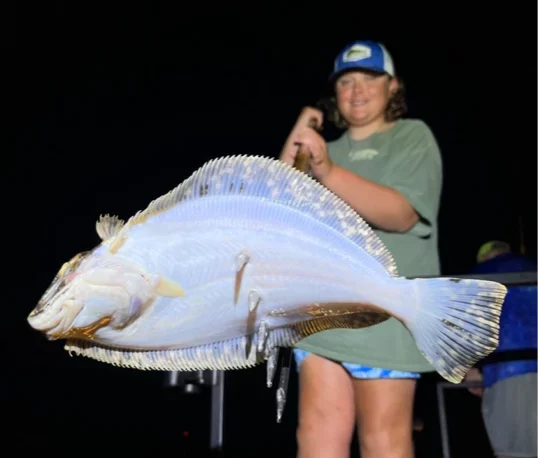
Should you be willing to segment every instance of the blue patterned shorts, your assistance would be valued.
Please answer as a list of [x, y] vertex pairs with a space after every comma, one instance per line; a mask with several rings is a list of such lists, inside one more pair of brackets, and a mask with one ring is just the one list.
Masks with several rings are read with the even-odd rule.
[[[353, 378], [360, 379], [417, 379], [421, 377], [419, 373], [377, 368], [351, 363], [342, 362], [341, 364], [350, 374]], [[298, 371], [301, 363], [310, 353], [300, 349], [295, 349], [293, 350]]]

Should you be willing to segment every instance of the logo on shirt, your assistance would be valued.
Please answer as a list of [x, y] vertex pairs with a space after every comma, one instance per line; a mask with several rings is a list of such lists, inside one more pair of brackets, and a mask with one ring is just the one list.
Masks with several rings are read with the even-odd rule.
[[370, 160], [372, 159], [380, 153], [377, 150], [369, 148], [370, 149], [366, 149], [351, 151], [348, 156], [349, 160], [353, 162], [355, 161], [364, 160]]

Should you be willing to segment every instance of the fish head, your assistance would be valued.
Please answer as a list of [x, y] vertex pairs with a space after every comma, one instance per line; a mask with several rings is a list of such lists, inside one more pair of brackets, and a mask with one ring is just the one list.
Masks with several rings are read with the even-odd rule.
[[28, 315], [28, 321], [31, 327], [42, 332], [51, 340], [67, 338], [82, 338], [91, 339], [100, 328], [107, 327], [122, 329], [137, 319], [152, 302], [155, 296], [155, 279], [148, 275], [135, 263], [125, 258], [111, 253], [102, 246], [92, 251], [79, 253], [62, 266], [32, 312]]

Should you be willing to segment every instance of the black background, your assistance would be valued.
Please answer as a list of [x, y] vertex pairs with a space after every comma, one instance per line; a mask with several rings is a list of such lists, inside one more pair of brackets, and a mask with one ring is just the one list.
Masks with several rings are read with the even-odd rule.
[[[180, 396], [176, 391], [163, 389], [163, 374], [118, 369], [67, 355], [60, 342], [49, 342], [28, 327], [26, 318], [60, 265], [74, 254], [97, 244], [94, 222], [102, 212], [127, 217], [179, 183], [210, 158], [236, 153], [263, 154], [276, 157], [301, 108], [323, 96], [335, 55], [351, 40], [365, 38], [383, 41], [393, 55], [397, 70], [406, 83], [411, 117], [421, 118], [433, 129], [443, 153], [444, 185], [440, 217], [440, 250], [444, 274], [462, 273], [473, 264], [477, 248], [492, 237], [506, 239], [517, 249], [523, 239], [527, 252], [536, 256], [536, 64], [535, 5], [512, 4], [430, 3], [420, 6], [341, 2], [325, 3], [293, 3], [293, 7], [270, 2], [256, 3], [113, 3], [45, 2], [30, 6], [4, 7], [4, 43], [14, 64], [7, 59], [4, 69], [12, 82], [4, 87], [8, 122], [16, 121], [16, 148], [7, 150], [4, 173], [4, 246], [7, 254], [3, 321], [4, 441], [14, 457], [34, 452], [66, 456], [106, 456], [107, 452], [136, 457], [177, 456], [205, 456], [208, 442], [209, 408], [207, 395]], [[274, 390], [265, 389], [264, 368], [226, 373], [225, 454], [230, 457], [295, 456], [296, 374], [292, 372], [290, 398], [282, 425], [275, 424]], [[448, 395], [453, 457], [490, 456], [480, 417], [479, 401], [465, 391], [452, 391]], [[420, 382], [416, 412], [425, 422], [425, 430], [417, 434], [417, 455], [441, 456], [435, 395], [436, 375], [429, 375]], [[339, 133], [328, 125], [324, 132], [329, 140]]]

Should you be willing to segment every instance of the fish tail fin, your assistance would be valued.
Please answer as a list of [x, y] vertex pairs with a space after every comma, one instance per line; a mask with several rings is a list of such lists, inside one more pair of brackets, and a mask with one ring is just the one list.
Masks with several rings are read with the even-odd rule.
[[408, 280], [408, 286], [414, 290], [412, 294], [416, 301], [412, 312], [408, 306], [402, 316], [402, 320], [413, 336], [418, 347], [422, 353], [439, 374], [452, 383], [460, 383], [471, 368], [497, 348], [499, 341], [499, 326], [502, 306], [508, 289], [502, 284], [486, 280], [450, 278], [425, 278]]

